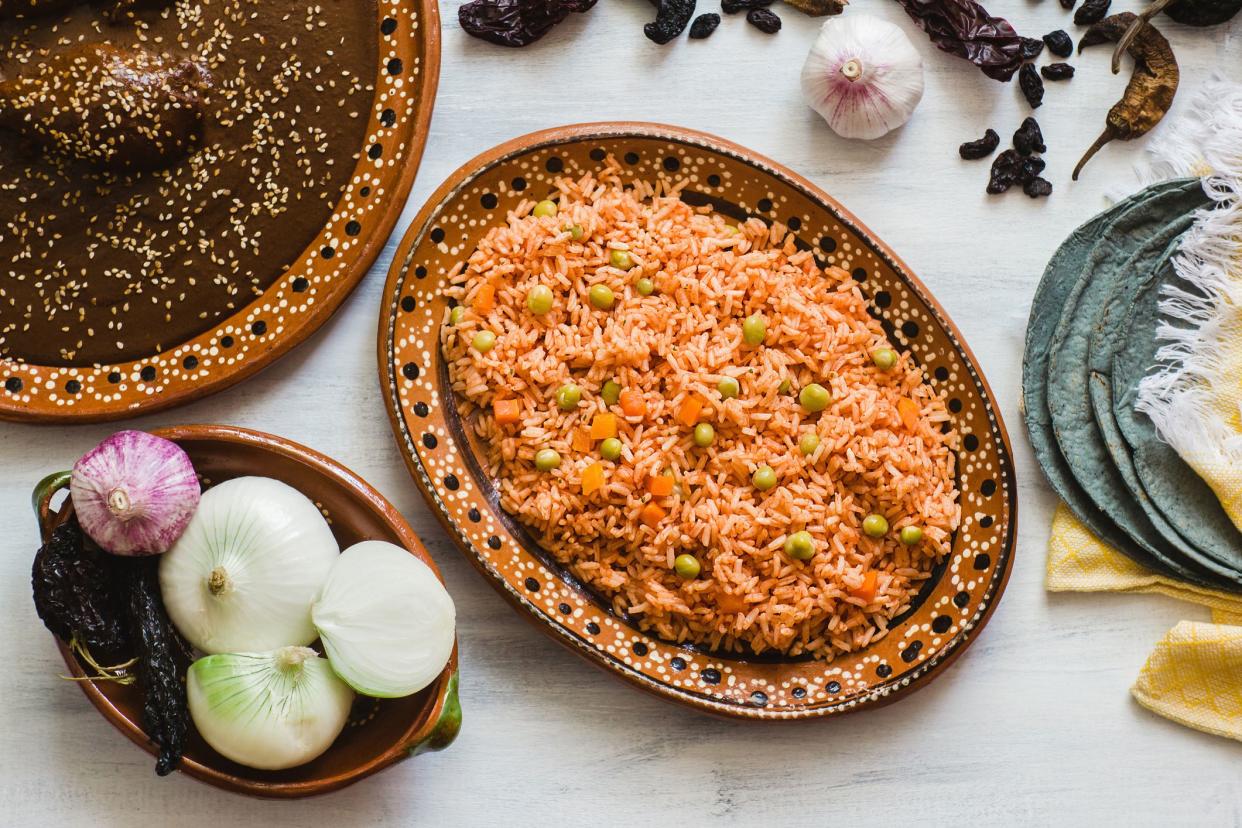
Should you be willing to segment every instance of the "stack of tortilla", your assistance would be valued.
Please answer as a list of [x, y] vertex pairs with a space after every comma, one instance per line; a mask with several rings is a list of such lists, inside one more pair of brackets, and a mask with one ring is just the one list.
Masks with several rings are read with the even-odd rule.
[[1027, 332], [1023, 382], [1025, 420], [1035, 453], [1051, 485], [1083, 524], [1101, 539], [1149, 569], [1175, 579], [1209, 587], [1242, 593], [1242, 535], [1223, 509], [1215, 493], [1158, 434], [1151, 421], [1134, 407], [1139, 383], [1157, 364], [1160, 289], [1177, 278], [1171, 261], [1195, 219], [1195, 211], [1212, 205], [1199, 177], [1158, 183], [1120, 202], [1076, 230], [1051, 259], [1035, 297]]

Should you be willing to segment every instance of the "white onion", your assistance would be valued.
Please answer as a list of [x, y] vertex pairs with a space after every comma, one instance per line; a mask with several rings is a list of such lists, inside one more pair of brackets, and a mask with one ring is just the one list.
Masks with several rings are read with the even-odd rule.
[[277, 770], [304, 764], [326, 751], [345, 727], [355, 694], [311, 648], [286, 647], [267, 653], [216, 654], [199, 659], [188, 670], [186, 683], [188, 708], [195, 725], [206, 742], [223, 756], [254, 769]]
[[160, 560], [160, 584], [165, 606], [176, 628], [193, 646], [206, 653], [267, 651], [281, 646], [310, 644], [316, 637], [309, 609], [338, 556], [339, 547], [323, 515], [308, 498], [284, 483], [259, 476], [232, 479], [207, 490], [183, 535]]
[[432, 569], [400, 546], [381, 541], [366, 541], [350, 547], [340, 555], [312, 609], [313, 622], [319, 633], [329, 662], [340, 677], [361, 694], [385, 698], [406, 696], [421, 690], [435, 680], [449, 660], [454, 645], [455, 615], [454, 603]]

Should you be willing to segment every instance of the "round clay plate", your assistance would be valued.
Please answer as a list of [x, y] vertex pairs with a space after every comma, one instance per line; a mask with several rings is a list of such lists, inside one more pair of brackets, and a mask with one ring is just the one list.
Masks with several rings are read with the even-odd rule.
[[158, 354], [130, 362], [73, 366], [43, 366], [0, 357], [0, 419], [42, 422], [112, 420], [172, 407], [219, 391], [253, 375], [306, 339], [335, 312], [377, 258], [404, 206], [417, 171], [430, 121], [439, 76], [440, 26], [435, 0], [379, 0], [374, 28], [378, 42], [375, 93], [354, 171], [327, 223], [286, 272], [246, 306], [191, 339]]
[[[542, 629], [584, 657], [643, 689], [711, 713], [750, 719], [806, 719], [884, 703], [928, 682], [976, 637], [1003, 591], [1012, 562], [1017, 503], [1010, 446], [989, 388], [955, 327], [923, 286], [882, 242], [832, 199], [805, 179], [754, 153], [710, 135], [654, 124], [607, 123], [572, 126], [527, 135], [491, 150], [464, 165], [432, 196], [403, 239], [384, 291], [378, 340], [381, 381], [395, 434], [416, 483], [455, 541], [495, 588]], [[522, 200], [544, 198], [554, 178], [596, 169], [608, 153], [620, 160], [634, 180], [673, 176], [689, 180], [682, 198], [734, 217], [752, 216], [788, 224], [822, 261], [852, 271], [896, 347], [913, 354], [936, 389], [943, 393], [962, 442], [957, 465], [962, 519], [952, 550], [905, 614], [894, 621], [888, 635], [862, 650], [827, 661], [803, 657], [746, 657], [673, 644], [647, 634], [579, 584], [498, 505], [495, 484], [481, 469], [478, 449], [458, 416], [439, 346], [438, 329], [446, 315], [445, 274], [474, 250], [480, 238]]]

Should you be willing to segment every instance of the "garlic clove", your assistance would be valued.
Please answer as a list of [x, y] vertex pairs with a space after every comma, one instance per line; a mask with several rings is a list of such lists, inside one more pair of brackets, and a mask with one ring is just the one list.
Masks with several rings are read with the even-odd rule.
[[856, 14], [825, 22], [803, 66], [801, 81], [804, 100], [842, 137], [869, 140], [878, 138], [906, 123], [922, 98], [924, 89], [922, 57], [899, 27], [882, 19]]

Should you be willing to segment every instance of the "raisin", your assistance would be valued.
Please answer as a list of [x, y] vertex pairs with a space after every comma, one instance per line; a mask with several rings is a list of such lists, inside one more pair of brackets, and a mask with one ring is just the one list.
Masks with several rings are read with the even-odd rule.
[[1040, 156], [1031, 156], [1022, 159], [1019, 168], [1019, 178], [1024, 184], [1038, 177], [1043, 171], [1047, 163]]
[[1019, 73], [1019, 85], [1024, 96], [1032, 109], [1038, 108], [1042, 104], [1044, 93], [1044, 86], [1038, 72], [1033, 64], [1024, 64]]
[[1002, 194], [1015, 184], [1019, 183], [1021, 172], [1021, 158], [1015, 150], [1009, 149], [998, 155], [991, 166], [990, 177], [986, 190], [989, 194]]
[[1057, 62], [1041, 67], [1041, 74], [1046, 80], [1057, 81], [1069, 79], [1073, 77], [1075, 73], [1075, 69], [1072, 65], [1062, 62]]
[[1056, 30], [1043, 36], [1043, 40], [1052, 54], [1063, 58], [1072, 56], [1074, 47], [1073, 41], [1069, 34], [1063, 30]]
[[658, 44], [664, 45], [679, 35], [689, 24], [694, 12], [696, 4], [695, 0], [658, 0], [656, 20], [644, 26], [644, 33], [647, 38]]
[[1073, 19], [1075, 24], [1081, 26], [1090, 25], [1099, 22], [1106, 16], [1112, 0], [1087, 0], [1075, 11]]
[[959, 155], [965, 160], [976, 160], [989, 156], [998, 147], [1000, 140], [999, 135], [993, 130], [988, 128], [983, 137], [977, 140], [963, 143], [959, 147]]
[[1033, 38], [1020, 37], [1021, 47], [1020, 56], [1025, 60], [1032, 60], [1039, 56], [1042, 52], [1045, 44], [1042, 40]]
[[689, 38], [694, 39], [704, 39], [710, 36], [714, 32], [721, 22], [720, 15], [713, 13], [704, 13], [695, 18], [689, 29]]
[[1051, 182], [1041, 177], [1036, 177], [1025, 183], [1022, 190], [1031, 198], [1046, 197], [1052, 193], [1053, 188]]
[[743, 11], [748, 11], [759, 8], [763, 8], [771, 5], [775, 0], [722, 0], [722, 10], [728, 14], [734, 14]]
[[774, 13], [766, 8], [754, 8], [749, 11], [746, 18], [748, 22], [763, 32], [770, 34], [775, 33], [781, 29], [781, 19]]
[[1013, 146], [1020, 155], [1027, 156], [1035, 152], [1044, 153], [1047, 149], [1039, 125], [1033, 117], [1027, 117], [1013, 136]]

